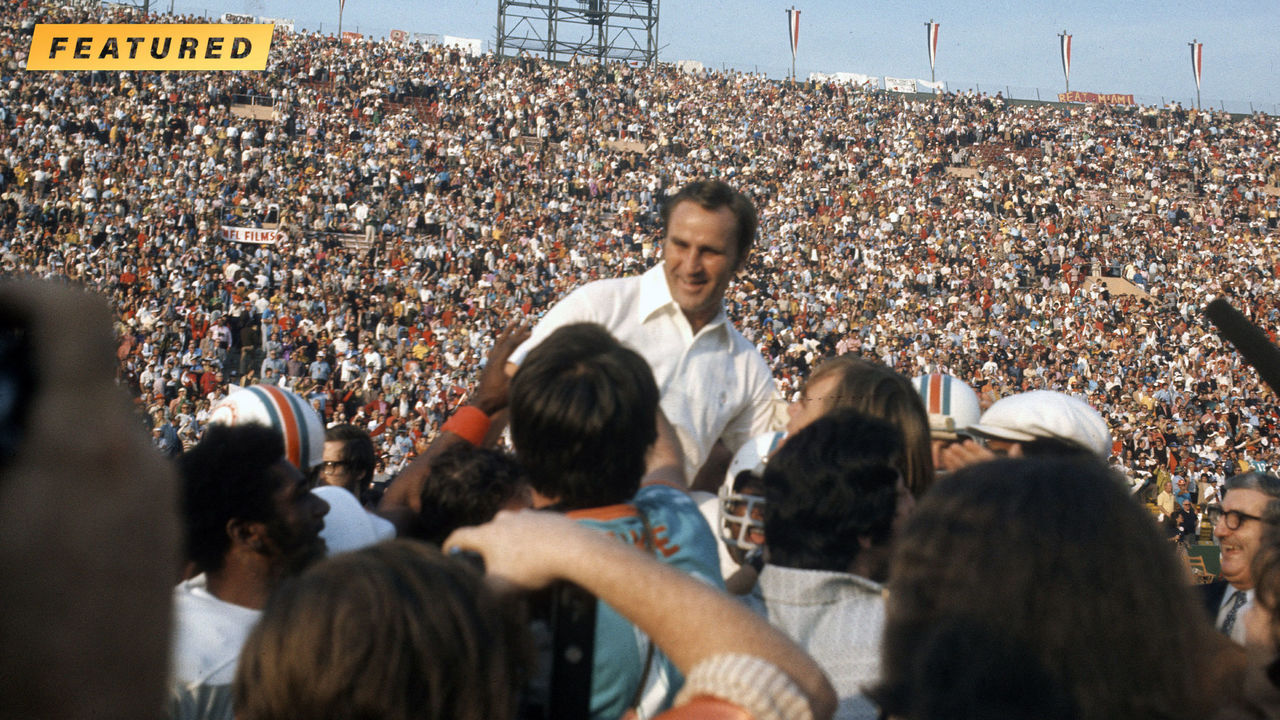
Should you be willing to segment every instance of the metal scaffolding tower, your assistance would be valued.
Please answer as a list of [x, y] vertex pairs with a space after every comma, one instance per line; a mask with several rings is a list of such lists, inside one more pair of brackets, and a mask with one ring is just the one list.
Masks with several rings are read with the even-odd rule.
[[570, 61], [575, 57], [655, 64], [657, 59], [659, 0], [545, 0], [538, 2], [527, 0], [499, 0], [496, 51], [499, 56], [515, 56], [523, 52], [543, 55], [551, 61]]

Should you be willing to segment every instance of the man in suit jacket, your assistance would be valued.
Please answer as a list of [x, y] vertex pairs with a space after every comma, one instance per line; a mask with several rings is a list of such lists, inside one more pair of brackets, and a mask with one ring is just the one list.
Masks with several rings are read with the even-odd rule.
[[1239, 643], [1244, 643], [1244, 616], [1253, 604], [1255, 583], [1251, 567], [1260, 543], [1263, 530], [1262, 516], [1269, 502], [1280, 499], [1280, 478], [1256, 471], [1251, 471], [1230, 477], [1225, 481], [1221, 512], [1214, 525], [1214, 535], [1221, 549], [1221, 581], [1201, 586], [1207, 609], [1214, 619], [1215, 627]]

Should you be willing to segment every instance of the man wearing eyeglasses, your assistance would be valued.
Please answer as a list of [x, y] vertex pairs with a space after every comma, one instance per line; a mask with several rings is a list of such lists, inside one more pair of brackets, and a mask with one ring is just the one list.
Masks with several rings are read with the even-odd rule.
[[1251, 569], [1263, 532], [1262, 517], [1267, 506], [1273, 500], [1280, 499], [1280, 478], [1260, 472], [1253, 471], [1233, 476], [1225, 481], [1221, 511], [1214, 523], [1214, 536], [1221, 549], [1221, 581], [1201, 586], [1207, 608], [1214, 618], [1215, 626], [1223, 633], [1242, 645], [1245, 635], [1244, 618], [1254, 601], [1255, 580]]

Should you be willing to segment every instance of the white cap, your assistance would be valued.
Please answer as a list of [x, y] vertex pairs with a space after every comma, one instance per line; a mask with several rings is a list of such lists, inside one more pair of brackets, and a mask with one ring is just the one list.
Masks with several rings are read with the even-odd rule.
[[365, 510], [355, 496], [342, 486], [322, 485], [313, 489], [312, 493], [326, 501], [330, 508], [324, 519], [324, 527], [319, 534], [325, 539], [329, 556], [360, 549], [395, 537], [395, 530], [392, 523]]
[[1077, 444], [1103, 458], [1109, 457], [1112, 447], [1112, 439], [1107, 423], [1100, 413], [1082, 400], [1060, 392], [1037, 390], [1009, 396], [994, 403], [980, 418], [980, 422], [967, 428], [970, 433], [985, 437], [1015, 442], [1028, 442], [1041, 438], [1057, 439]]

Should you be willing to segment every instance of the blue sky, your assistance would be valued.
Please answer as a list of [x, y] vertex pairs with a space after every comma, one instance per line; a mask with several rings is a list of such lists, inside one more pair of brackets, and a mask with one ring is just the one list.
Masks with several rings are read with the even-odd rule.
[[[931, 19], [941, 23], [936, 75], [954, 89], [977, 87], [989, 92], [1008, 88], [1015, 97], [1049, 97], [1064, 89], [1056, 35], [1065, 29], [1074, 36], [1070, 88], [1081, 91], [1134, 94], [1139, 102], [1194, 101], [1195, 87], [1187, 44], [1194, 38], [1204, 43], [1201, 103], [1217, 107], [1225, 101], [1227, 110], [1280, 112], [1280, 6], [1276, 0], [1058, 1], [965, 0], [889, 3], [855, 3], [832, 0], [661, 0], [659, 35], [661, 61], [693, 59], [710, 66], [762, 71], [778, 78], [788, 74], [791, 61], [784, 10], [793, 5], [801, 10], [800, 44], [796, 60], [797, 74], [841, 71], [929, 79], [924, 23]], [[482, 38], [489, 49], [495, 39], [497, 0], [347, 0], [342, 28], [384, 38], [391, 29]], [[214, 15], [229, 11], [294, 19], [302, 28], [336, 31], [339, 0], [173, 0], [175, 11]]]

